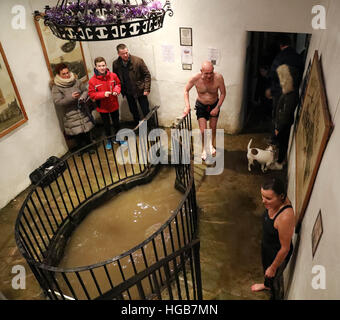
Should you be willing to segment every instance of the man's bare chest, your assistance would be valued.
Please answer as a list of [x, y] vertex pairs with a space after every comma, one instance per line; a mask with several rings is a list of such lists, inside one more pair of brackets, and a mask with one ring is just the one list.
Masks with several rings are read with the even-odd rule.
[[198, 81], [196, 85], [197, 92], [202, 94], [207, 93], [216, 94], [218, 90], [218, 85], [215, 81], [210, 83], [205, 82], [201, 81]]

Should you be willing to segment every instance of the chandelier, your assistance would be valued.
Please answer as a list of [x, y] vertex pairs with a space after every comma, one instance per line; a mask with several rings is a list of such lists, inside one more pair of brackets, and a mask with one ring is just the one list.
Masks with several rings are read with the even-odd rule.
[[163, 27], [164, 18], [166, 13], [173, 17], [173, 12], [170, 4], [170, 0], [166, 0], [164, 7], [160, 1], [143, 0], [137, 1], [123, 0], [119, 3], [111, 0], [107, 1], [103, 0], [91, 1], [87, 0], [83, 1], [76, 1], [58, 0], [56, 7], [45, 6], [45, 14], [35, 11], [34, 15], [36, 19], [43, 17], [45, 25], [49, 27], [54, 35], [59, 38], [66, 40], [77, 41], [93, 41], [114, 40], [143, 35], [159, 30]]

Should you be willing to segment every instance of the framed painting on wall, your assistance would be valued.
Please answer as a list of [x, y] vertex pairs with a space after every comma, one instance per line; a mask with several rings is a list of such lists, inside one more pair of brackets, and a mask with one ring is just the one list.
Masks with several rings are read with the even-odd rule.
[[318, 52], [315, 51], [304, 98], [300, 113], [295, 137], [296, 141], [296, 232], [298, 232], [308, 204], [317, 174], [322, 158], [325, 149], [333, 127], [328, 109], [322, 74], [321, 65], [318, 56]]
[[42, 46], [43, 52], [47, 66], [51, 79], [53, 79], [55, 75], [55, 69], [56, 65], [63, 62], [67, 64], [70, 71], [74, 73], [78, 78], [84, 82], [88, 81], [88, 76], [87, 69], [82, 46], [80, 42], [71, 41], [65, 40], [60, 39], [53, 35], [52, 31], [44, 23], [44, 19], [42, 19], [42, 14], [38, 15], [35, 15], [34, 19], [37, 32]]
[[315, 221], [312, 231], [311, 239], [312, 245], [312, 256], [314, 257], [316, 251], [320, 241], [321, 237], [323, 233], [323, 226], [322, 219], [321, 210], [320, 210]]
[[1, 43], [0, 44], [0, 138], [4, 136], [13, 130], [20, 126], [28, 120], [27, 114], [26, 113], [21, 99], [17, 88]]

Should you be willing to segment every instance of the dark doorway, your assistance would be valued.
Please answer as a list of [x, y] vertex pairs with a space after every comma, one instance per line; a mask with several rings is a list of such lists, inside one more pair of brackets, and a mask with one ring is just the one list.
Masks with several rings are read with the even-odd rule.
[[[244, 123], [243, 132], [270, 132], [271, 128], [271, 123], [272, 101], [265, 97], [265, 91], [270, 83], [266, 75], [269, 71], [272, 63], [275, 57], [280, 50], [279, 46], [277, 43], [278, 36], [283, 34], [276, 32], [248, 32], [248, 43], [246, 61], [245, 82], [243, 103], [244, 109]], [[286, 33], [291, 39], [292, 47], [302, 56], [304, 63], [305, 61], [311, 36], [310, 34], [292, 33]]]

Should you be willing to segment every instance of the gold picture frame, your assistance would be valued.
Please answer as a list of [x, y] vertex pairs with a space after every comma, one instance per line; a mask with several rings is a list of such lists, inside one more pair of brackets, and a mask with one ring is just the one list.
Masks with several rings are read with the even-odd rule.
[[333, 127], [328, 109], [321, 67], [317, 51], [315, 51], [308, 81], [305, 95], [299, 116], [295, 138], [296, 146], [296, 232], [299, 232], [300, 226], [306, 210], [312, 191], [320, 163]]
[[41, 44], [46, 63], [50, 75], [51, 81], [55, 75], [54, 67], [58, 64], [62, 62], [66, 63], [71, 71], [82, 81], [85, 82], [89, 80], [85, 59], [83, 50], [81, 42], [69, 41], [60, 39], [53, 35], [53, 34], [49, 27], [44, 24], [43, 14], [41, 12], [40, 15], [35, 15], [34, 20], [36, 28]]
[[23, 124], [28, 120], [28, 118], [11, 71], [4, 51], [0, 41], [0, 138], [4, 136]]

